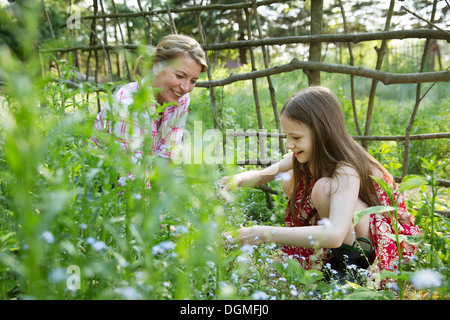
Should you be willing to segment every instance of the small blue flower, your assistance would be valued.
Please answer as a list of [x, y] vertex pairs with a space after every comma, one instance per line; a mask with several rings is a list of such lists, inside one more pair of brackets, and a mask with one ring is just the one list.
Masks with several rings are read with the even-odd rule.
[[54, 237], [52, 233], [48, 231], [44, 231], [41, 236], [42, 238], [46, 243], [51, 244], [54, 242]]
[[99, 251], [100, 251], [107, 248], [107, 245], [102, 241], [97, 241], [95, 242], [91, 245], [94, 250]]
[[262, 291], [258, 290], [253, 293], [252, 298], [254, 300], [265, 300], [269, 299], [269, 295], [266, 293]]

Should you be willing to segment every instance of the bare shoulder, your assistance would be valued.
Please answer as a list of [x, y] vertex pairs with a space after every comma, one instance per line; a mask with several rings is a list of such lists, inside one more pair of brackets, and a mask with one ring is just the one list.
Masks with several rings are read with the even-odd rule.
[[335, 174], [342, 175], [346, 175], [359, 177], [359, 175], [355, 168], [348, 163], [346, 162], [341, 161], [336, 165]]

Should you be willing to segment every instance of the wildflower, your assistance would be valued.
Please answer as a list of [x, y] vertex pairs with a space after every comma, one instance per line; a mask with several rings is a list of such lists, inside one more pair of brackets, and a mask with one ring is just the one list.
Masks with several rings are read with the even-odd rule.
[[242, 252], [253, 253], [254, 250], [252, 246], [248, 244], [246, 244], [242, 246], [241, 249]]
[[66, 273], [64, 269], [62, 268], [57, 268], [51, 270], [48, 276], [49, 280], [54, 283], [62, 282], [66, 280]]
[[100, 251], [107, 248], [106, 244], [102, 241], [97, 241], [95, 242], [91, 245], [94, 250], [99, 251]]
[[232, 281], [233, 283], [237, 283], [239, 279], [238, 275], [237, 274], [233, 272], [231, 276]]
[[133, 193], [132, 198], [137, 199], [135, 200], [140, 200], [142, 197], [140, 193]]
[[162, 254], [166, 252], [174, 249], [176, 245], [173, 242], [169, 241], [164, 241], [152, 247], [152, 255]]
[[357, 269], [357, 265], [353, 264], [351, 264], [347, 266], [347, 269], [352, 270], [356, 270]]
[[239, 255], [236, 259], [237, 262], [242, 263], [250, 263], [250, 261], [248, 257], [246, 256], [248, 255]]
[[428, 288], [433, 287], [437, 287], [441, 286], [443, 276], [439, 273], [433, 270], [422, 270], [417, 272], [413, 275], [411, 280], [414, 286], [420, 289]]
[[122, 288], [117, 288], [114, 290], [117, 294], [121, 295], [124, 299], [129, 300], [134, 300], [141, 299], [143, 298], [142, 294], [138, 292], [135, 288], [129, 287], [126, 287]]
[[54, 242], [54, 237], [52, 233], [48, 231], [44, 231], [41, 236], [42, 238], [46, 243], [51, 244]]
[[318, 221], [318, 225], [322, 225], [326, 228], [332, 227], [330, 226], [332, 225], [330, 220], [328, 218], [324, 218]]
[[269, 298], [268, 294], [262, 291], [258, 290], [253, 293], [252, 298], [254, 300], [267, 300]]
[[118, 186], [125, 186], [127, 185], [126, 181], [129, 179], [126, 177], [120, 177], [118, 180]]
[[386, 284], [386, 288], [389, 289], [393, 290], [394, 291], [399, 291], [399, 287], [397, 283], [391, 282], [390, 282]]
[[275, 177], [276, 180], [289, 181], [291, 180], [291, 175], [286, 172], [282, 172], [278, 174]]

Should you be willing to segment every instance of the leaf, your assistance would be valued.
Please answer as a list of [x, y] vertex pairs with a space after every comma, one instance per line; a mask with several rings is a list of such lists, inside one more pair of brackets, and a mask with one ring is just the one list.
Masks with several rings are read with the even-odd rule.
[[399, 207], [389, 206], [374, 206], [362, 210], [356, 211], [354, 214], [354, 220], [353, 225], [355, 226], [364, 216], [379, 213], [391, 211], [399, 209], [397, 208]]
[[421, 186], [426, 185], [426, 180], [420, 177], [412, 176], [410, 177], [405, 177], [402, 182], [401, 182], [399, 187], [399, 191], [402, 192], [406, 190], [411, 190], [413, 189], [423, 187]]
[[388, 294], [384, 294], [383, 292], [379, 292], [368, 288], [366, 287], [362, 287], [357, 289], [352, 293], [348, 295], [343, 299], [348, 300], [389, 300], [393, 299], [393, 296]]
[[[406, 242], [412, 245], [416, 245], [416, 246], [420, 245], [420, 243], [421, 237], [417, 235], [413, 236], [402, 235], [398, 235], [400, 242]], [[396, 237], [395, 234], [387, 234], [386, 236], [392, 240], [396, 241]]]

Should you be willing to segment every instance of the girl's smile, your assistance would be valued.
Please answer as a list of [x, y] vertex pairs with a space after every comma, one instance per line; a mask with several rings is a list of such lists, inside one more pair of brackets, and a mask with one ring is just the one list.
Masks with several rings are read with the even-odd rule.
[[297, 160], [301, 163], [305, 163], [309, 161], [311, 157], [313, 145], [312, 140], [312, 131], [310, 127], [301, 123], [293, 121], [289, 118], [283, 114], [281, 116], [281, 124], [284, 131], [286, 135], [286, 147], [292, 151]]

